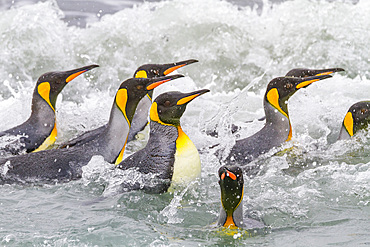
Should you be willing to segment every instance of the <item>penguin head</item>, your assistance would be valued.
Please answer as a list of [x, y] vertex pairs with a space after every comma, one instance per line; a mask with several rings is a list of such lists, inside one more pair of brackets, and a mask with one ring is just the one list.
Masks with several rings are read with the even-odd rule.
[[298, 77], [302, 78], [312, 76], [329, 75], [335, 72], [338, 72], [345, 71], [344, 69], [340, 68], [319, 69], [318, 70], [312, 69], [301, 68], [297, 68], [289, 71], [286, 75], [287, 76], [294, 77]]
[[97, 65], [90, 65], [83, 67], [67, 71], [48, 72], [40, 76], [38, 80], [36, 85], [35, 92], [43, 98], [50, 106], [55, 111], [55, 105], [57, 97], [62, 90], [68, 83], [81, 74], [99, 66]]
[[187, 60], [179, 62], [166, 64], [146, 64], [141, 66], [135, 71], [134, 76], [136, 78], [151, 78], [165, 76], [178, 69], [182, 67], [193, 63], [198, 62], [198, 60], [192, 59], [191, 60]]
[[238, 207], [242, 201], [243, 197], [244, 189], [244, 182], [242, 169], [238, 166], [223, 166], [218, 170], [219, 179], [219, 183], [221, 191], [221, 200], [222, 206], [226, 213], [227, 217], [226, 221], [223, 225], [227, 227], [234, 223], [228, 222], [232, 219], [233, 213]]
[[131, 78], [121, 83], [116, 95], [115, 102], [119, 109], [123, 112], [126, 117], [129, 117], [130, 123], [135, 112], [137, 104], [147, 93], [163, 83], [179, 78], [184, 77], [183, 75], [171, 75], [173, 76], [168, 76], [153, 78]]
[[207, 89], [200, 90], [188, 93], [183, 93], [175, 91], [169, 92], [164, 93], [158, 96], [153, 103], [150, 109], [150, 120], [166, 125], [180, 126], [180, 119], [184, 112], [186, 108], [187, 104], [195, 98], [210, 91]]
[[348, 111], [343, 121], [343, 126], [351, 137], [359, 130], [367, 128], [370, 121], [370, 101], [361, 101], [363, 102], [358, 102], [351, 106]]
[[287, 102], [290, 97], [296, 92], [300, 89], [308, 86], [314, 82], [324, 79], [332, 77], [331, 75], [324, 74], [324, 75], [304, 77], [305, 78], [293, 77], [281, 77], [275, 78], [269, 82], [265, 95], [265, 100], [278, 110], [279, 112], [288, 117]]

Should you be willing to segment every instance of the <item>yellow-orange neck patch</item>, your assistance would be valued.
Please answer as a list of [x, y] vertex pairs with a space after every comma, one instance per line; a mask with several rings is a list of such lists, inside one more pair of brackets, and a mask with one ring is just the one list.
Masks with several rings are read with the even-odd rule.
[[38, 148], [31, 152], [36, 152], [40, 151], [45, 150], [50, 146], [55, 143], [55, 142], [57, 138], [57, 130], [56, 123], [55, 123], [53, 128], [49, 136], [45, 140]]
[[233, 229], [237, 228], [234, 221], [232, 216], [227, 216], [225, 224], [223, 226], [228, 228]]
[[290, 141], [292, 137], [292, 128], [290, 123], [290, 129], [287, 140], [285, 141]]
[[38, 93], [49, 105], [54, 112], [55, 112], [55, 110], [50, 101], [50, 86], [49, 82], [43, 82], [38, 85]]
[[351, 112], [347, 112], [347, 113], [344, 119], [343, 124], [345, 127], [347, 131], [350, 136], [353, 136], [353, 117]]
[[115, 162], [115, 165], [118, 165], [123, 159], [124, 152], [125, 150], [125, 145], [126, 147], [128, 137], [127, 137], [123, 146], [123, 147], [120, 152]]

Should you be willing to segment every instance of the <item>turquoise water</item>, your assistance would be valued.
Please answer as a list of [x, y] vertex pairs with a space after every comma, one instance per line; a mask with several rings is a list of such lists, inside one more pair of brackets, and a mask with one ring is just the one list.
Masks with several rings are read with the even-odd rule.
[[[122, 174], [100, 157], [94, 157], [86, 167], [81, 180], [63, 184], [39, 186], [9, 185], [0, 186], [0, 240], [2, 246], [219, 246], [241, 245], [262, 246], [368, 246], [370, 242], [370, 147], [370, 134], [364, 132], [348, 142], [336, 142], [341, 123], [348, 108], [357, 101], [367, 100], [370, 88], [369, 59], [370, 2], [362, 0], [355, 4], [348, 1], [288, 1], [274, 4], [264, 1], [262, 7], [253, 8], [230, 2], [211, 0], [180, 0], [176, 1], [146, 2], [89, 20], [85, 28], [67, 24], [65, 12], [53, 1], [22, 5], [0, 11], [0, 130], [4, 130], [23, 122], [30, 115], [30, 103], [34, 85], [39, 75], [47, 71], [71, 69], [96, 62], [100, 67], [66, 85], [57, 102], [58, 144], [82, 132], [104, 124], [107, 120], [114, 94], [121, 81], [131, 76], [138, 66], [147, 63], [165, 63], [194, 58], [200, 62], [178, 70], [187, 76], [157, 88], [155, 94], [171, 90], [189, 91], [207, 87], [212, 91], [200, 97], [189, 104], [182, 120], [182, 127], [199, 149], [202, 163], [201, 179], [171, 194], [153, 195], [138, 191], [119, 194], [116, 184], [123, 179], [144, 179], [130, 174]], [[237, 138], [252, 135], [264, 125], [255, 119], [263, 116], [262, 99], [268, 81], [296, 67], [320, 68], [343, 67], [347, 72], [334, 75], [332, 79], [320, 81], [296, 93], [288, 102], [293, 130], [292, 141], [251, 163], [262, 167], [256, 176], [245, 179], [244, 207], [246, 212], [263, 219], [271, 228], [271, 232], [250, 238], [244, 232], [226, 233], [210, 226], [216, 220], [220, 204], [217, 170], [221, 165], [210, 146], [217, 144], [228, 150]], [[129, 144], [126, 155], [134, 152], [145, 144], [145, 138]], [[230, 134], [227, 126], [231, 123], [236, 123], [244, 127], [237, 137]], [[220, 126], [218, 138], [205, 135], [216, 125]], [[292, 148], [280, 155], [273, 154], [284, 148]]]

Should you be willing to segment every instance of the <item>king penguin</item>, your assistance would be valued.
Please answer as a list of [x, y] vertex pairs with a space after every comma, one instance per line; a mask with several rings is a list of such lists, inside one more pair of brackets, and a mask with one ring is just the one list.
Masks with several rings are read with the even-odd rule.
[[59, 94], [68, 83], [81, 74], [94, 68], [98, 67], [98, 65], [90, 65], [87, 66], [67, 71], [59, 72], [49, 72], [40, 76], [36, 84], [33, 94], [31, 110], [32, 110], [31, 115], [23, 124], [4, 131], [0, 132], [0, 136], [3, 141], [7, 139], [11, 140], [0, 152], [3, 154], [11, 154], [15, 155], [27, 152], [36, 152], [46, 149], [56, 141], [57, 135], [56, 114], [55, 116], [56, 101]]
[[[192, 59], [179, 62], [166, 64], [148, 64], [140, 66], [135, 72], [134, 75], [135, 78], [154, 78], [168, 75], [174, 71], [180, 68], [190, 64], [198, 62], [198, 60]], [[139, 103], [133, 119], [131, 128], [129, 134], [128, 141], [134, 140], [136, 135], [146, 127], [148, 123], [148, 115], [149, 109], [152, 103], [153, 90], [151, 90]]]
[[0, 167], [2, 171], [0, 174], [0, 180], [2, 183], [31, 182], [51, 183], [68, 181], [80, 178], [82, 174], [81, 168], [86, 165], [94, 155], [100, 155], [104, 157], [105, 161], [112, 163], [121, 161], [126, 143], [131, 122], [137, 105], [141, 98], [145, 96], [147, 92], [168, 81], [182, 77], [182, 75], [174, 75], [165, 77], [151, 78], [132, 78], [125, 81], [121, 84], [116, 94], [112, 108], [109, 121], [103, 132], [92, 141], [84, 145], [61, 149], [53, 149], [7, 158], [0, 159]]
[[[192, 59], [179, 62], [166, 64], [146, 64], [141, 66], [136, 70], [134, 74], [134, 78], [156, 78], [167, 75], [180, 68], [199, 61]], [[153, 90], [148, 91], [147, 95], [141, 99], [136, 109], [132, 122], [128, 138], [128, 142], [135, 139], [136, 134], [144, 129], [148, 122], [148, 114], [152, 101]], [[93, 140], [104, 131], [104, 129], [108, 126], [104, 125], [98, 128], [88, 131], [75, 138], [60, 145], [60, 148], [84, 145], [85, 144]]]
[[314, 82], [332, 77], [328, 74], [322, 74], [324, 75], [304, 77], [302, 78], [288, 76], [275, 78], [268, 84], [264, 99], [264, 108], [266, 119], [266, 124], [262, 129], [253, 135], [244, 139], [237, 140], [230, 153], [225, 161], [227, 164], [235, 162], [241, 165], [247, 164], [260, 155], [267, 152], [271, 149], [280, 145], [284, 142], [290, 140], [292, 136], [292, 129], [289, 117], [288, 108], [288, 101], [291, 96], [300, 89], [308, 86]]
[[174, 92], [167, 92], [158, 96], [153, 103], [150, 109], [150, 131], [148, 143], [145, 147], [123, 160], [117, 167], [124, 170], [134, 167], [138, 171], [144, 174], [153, 173], [155, 178], [147, 184], [143, 185], [135, 184], [131, 185], [123, 183], [124, 190], [143, 189], [152, 193], [162, 193], [168, 191], [171, 185], [173, 189], [177, 185], [187, 184], [200, 176], [201, 168], [200, 160], [198, 150], [190, 139], [183, 131], [180, 124], [180, 119], [184, 112], [188, 103], [197, 97], [210, 91], [207, 89], [200, 90], [188, 93]]
[[338, 140], [347, 140], [351, 138], [353, 136], [360, 130], [365, 129], [368, 127], [370, 120], [370, 101], [362, 101], [354, 104], [350, 107], [346, 115], [345, 115], [339, 135]]
[[218, 222], [217, 225], [232, 229], [238, 228], [242, 228], [246, 230], [251, 229], [259, 229], [267, 227], [263, 223], [257, 220], [248, 217], [244, 217], [243, 212], [243, 203], [242, 203], [244, 192], [244, 182], [242, 169], [238, 166], [234, 165], [235, 166], [223, 166], [219, 169], [218, 173], [219, 177], [219, 183], [221, 191], [221, 204]]
[[[329, 75], [335, 72], [338, 72], [345, 71], [344, 69], [340, 68], [319, 69], [318, 69], [296, 68], [291, 70], [284, 76], [302, 78], [312, 76]], [[231, 133], [233, 134], [237, 132], [241, 129], [241, 127], [233, 124], [231, 126]], [[214, 131], [209, 131], [209, 135], [218, 137], [218, 134], [216, 130], [212, 130]], [[261, 118], [257, 120], [262, 121], [266, 119], [265, 115]]]

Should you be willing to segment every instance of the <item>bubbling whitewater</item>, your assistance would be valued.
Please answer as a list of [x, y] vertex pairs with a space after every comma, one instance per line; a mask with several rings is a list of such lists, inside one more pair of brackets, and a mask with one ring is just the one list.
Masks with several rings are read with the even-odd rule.
[[[37, 77], [47, 71], [72, 69], [87, 64], [99, 64], [101, 69], [90, 71], [88, 77], [80, 76], [57, 98], [58, 144], [106, 123], [114, 94], [120, 82], [130, 77], [139, 65], [150, 63], [166, 63], [194, 58], [200, 61], [196, 65], [179, 69], [186, 77], [155, 90], [153, 98], [166, 91], [188, 92], [207, 87], [212, 91], [191, 103], [181, 119], [181, 126], [199, 150], [202, 170], [200, 179], [175, 192], [157, 195], [136, 191], [117, 195], [117, 185], [122, 179], [138, 181], [148, 179], [134, 171], [125, 174], [115, 169], [100, 156], [95, 156], [83, 170], [82, 179], [71, 183], [41, 186], [1, 185], [0, 202], [1, 209], [0, 240], [2, 245], [24, 246], [29, 245], [52, 246], [137, 245], [143, 246], [176, 245], [186, 246], [203, 245], [236, 245], [303, 246], [338, 245], [359, 246], [368, 244], [370, 185], [370, 133], [362, 131], [350, 141], [337, 141], [343, 119], [349, 107], [360, 100], [368, 100], [370, 85], [368, 40], [370, 1], [360, 1], [356, 4], [345, 2], [286, 1], [279, 4], [264, 3], [262, 10], [234, 5], [225, 1], [209, 0], [180, 0], [146, 3], [102, 17], [99, 22], [89, 23], [86, 28], [70, 27], [62, 19], [65, 15], [53, 1], [49, 1], [1, 11], [0, 20], [0, 131], [24, 122], [29, 116], [33, 88]], [[265, 122], [256, 120], [263, 116], [263, 97], [267, 84], [272, 78], [284, 75], [291, 69], [298, 67], [318, 69], [336, 67], [344, 68], [346, 72], [302, 90], [289, 100], [289, 109], [292, 128], [292, 140], [253, 161], [251, 165], [259, 165], [261, 169], [255, 177], [244, 177], [244, 213], [262, 219], [273, 232], [247, 239], [241, 232], [226, 236], [209, 226], [217, 221], [220, 199], [217, 172], [221, 164], [210, 147], [218, 144], [226, 153], [238, 139], [250, 136], [262, 128]], [[145, 146], [147, 136], [142, 134], [143, 138], [128, 144], [125, 156]], [[218, 138], [205, 134], [216, 125], [220, 127]], [[233, 123], [243, 127], [235, 136], [231, 133], [229, 126]]]

